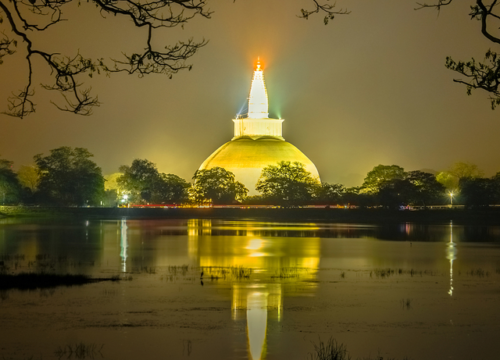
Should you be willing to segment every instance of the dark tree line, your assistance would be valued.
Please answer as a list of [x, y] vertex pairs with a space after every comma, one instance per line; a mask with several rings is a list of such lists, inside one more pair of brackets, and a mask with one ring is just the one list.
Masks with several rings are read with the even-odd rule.
[[[86, 149], [82, 148], [61, 147], [51, 150], [49, 155], [39, 154], [34, 156], [35, 167], [22, 167], [16, 175], [11, 168], [2, 170], [8, 174], [8, 178], [0, 178], [0, 188], [7, 188], [7, 204], [24, 203], [31, 203], [70, 206], [91, 206], [100, 205], [104, 194], [104, 179], [100, 168], [90, 159], [94, 156]], [[9, 162], [2, 160], [2, 164], [9, 164]]]
[[421, 171], [406, 171], [398, 165], [378, 165], [368, 172], [361, 186], [348, 188], [343, 185], [321, 182], [310, 174], [300, 162], [282, 161], [264, 168], [255, 188], [261, 195], [248, 196], [249, 190], [235, 178], [234, 174], [220, 167], [196, 171], [190, 183], [176, 175], [159, 172], [155, 164], [145, 159], [136, 159], [129, 165], [121, 165], [118, 173], [104, 177], [100, 168], [93, 160], [93, 155], [85, 148], [61, 147], [53, 150], [47, 155], [39, 154], [34, 156], [34, 165], [20, 167], [16, 174], [11, 161], [0, 159], [0, 204], [37, 204], [67, 206], [116, 206], [120, 204], [160, 204], [168, 205], [205, 204], [251, 204], [289, 206], [311, 205], [399, 208], [403, 206], [422, 206], [447, 204], [451, 202], [469, 207], [479, 207], [500, 204], [500, 172], [487, 179], [475, 164], [456, 162], [447, 170], [437, 174]]

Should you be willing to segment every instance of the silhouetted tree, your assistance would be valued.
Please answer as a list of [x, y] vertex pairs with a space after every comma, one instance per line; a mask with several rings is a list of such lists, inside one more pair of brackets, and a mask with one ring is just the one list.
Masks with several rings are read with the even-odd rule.
[[235, 177], [233, 173], [221, 167], [215, 167], [207, 170], [197, 170], [193, 177], [193, 184], [190, 190], [190, 195], [193, 200], [197, 202], [211, 201], [214, 204], [230, 204], [236, 201], [241, 201], [245, 199], [248, 192], [248, 189], [241, 183], [235, 180]]
[[405, 172], [403, 168], [399, 166], [395, 165], [378, 165], [373, 168], [366, 176], [362, 185], [360, 189], [359, 193], [375, 194], [379, 192], [383, 184], [390, 180], [403, 179], [405, 176]]
[[21, 166], [17, 172], [17, 176], [20, 183], [24, 188], [28, 189], [31, 194], [34, 194], [38, 189], [40, 181], [40, 175], [39, 171], [37, 167], [33, 165], [27, 166]]
[[483, 171], [479, 169], [477, 165], [469, 162], [455, 162], [448, 170], [449, 173], [459, 179], [459, 180], [467, 178], [476, 178], [481, 177], [484, 175]]
[[129, 201], [133, 203], [150, 202], [155, 184], [158, 180], [159, 174], [155, 164], [145, 159], [134, 159], [131, 166], [124, 165], [120, 166], [119, 171], [123, 174], [116, 180], [119, 187], [121, 187], [129, 197]]
[[19, 201], [21, 193], [21, 187], [19, 183], [16, 175], [12, 169], [13, 162], [0, 158], [0, 204], [3, 205], [16, 203]]
[[274, 165], [268, 165], [262, 170], [261, 175], [256, 185], [256, 190], [260, 192], [263, 196], [284, 204], [294, 205], [306, 202], [312, 199], [317, 191], [317, 187], [320, 186], [319, 180], [312, 177], [310, 172], [306, 170], [304, 164], [298, 162], [282, 161]]
[[436, 177], [437, 181], [443, 185], [449, 193], [452, 193], [459, 197], [460, 189], [459, 183], [462, 179], [475, 178], [482, 177], [484, 174], [478, 167], [477, 165], [472, 163], [459, 161], [451, 165], [448, 170], [440, 172]]
[[436, 176], [430, 173], [419, 171], [411, 171], [406, 174], [405, 180], [406, 179], [412, 184], [413, 188], [409, 195], [409, 204], [414, 205], [421, 205], [425, 206], [433, 203], [436, 204], [441, 203], [445, 195], [445, 187], [437, 181]]
[[155, 185], [154, 192], [151, 200], [155, 203], [173, 203], [178, 204], [189, 201], [189, 195], [188, 191], [191, 185], [188, 182], [176, 175], [171, 174], [167, 174], [161, 173], [157, 183]]
[[100, 168], [90, 159], [94, 155], [84, 148], [61, 147], [50, 151], [50, 155], [46, 156], [39, 154], [34, 157], [35, 162], [40, 172], [39, 199], [44, 202], [56, 203], [62, 205], [99, 205], [104, 195], [104, 179]]
[[[468, 61], [457, 61], [448, 56], [446, 59], [446, 67], [463, 75], [465, 79], [455, 79], [454, 82], [464, 84], [468, 95], [471, 95], [473, 89], [481, 89], [487, 91], [490, 95], [491, 108], [494, 109], [500, 104], [500, 54], [495, 51], [488, 49], [482, 62], [477, 61], [473, 58]], [[500, 12], [498, 9], [498, 0], [469, 0], [470, 6], [470, 18], [481, 23], [481, 34], [494, 44], [500, 44], [500, 37], [497, 32], [498, 26], [497, 22], [500, 17]], [[443, 6], [452, 4], [454, 0], [433, 0], [429, 3], [419, 3], [419, 8], [436, 8], [439, 12]]]
[[341, 184], [331, 184], [324, 182], [316, 187], [316, 191], [315, 195], [316, 201], [321, 203], [338, 204], [342, 203], [346, 190], [345, 186]]
[[482, 207], [494, 204], [498, 204], [500, 192], [500, 184], [497, 178], [493, 177], [493, 178], [462, 178], [459, 183], [461, 199], [466, 207]]
[[378, 203], [383, 206], [390, 208], [396, 208], [407, 205], [411, 202], [411, 200], [414, 196], [415, 190], [415, 186], [407, 179], [400, 179], [396, 178], [396, 179], [387, 180], [381, 184], [379, 190], [377, 194]]
[[438, 182], [444, 186], [447, 191], [451, 192], [458, 192], [459, 183], [459, 179], [447, 171], [444, 171], [437, 174], [436, 179]]
[[[152, 203], [156, 204], [169, 203], [181, 203], [188, 200], [188, 189], [190, 185], [183, 179], [176, 175], [170, 174], [159, 173], [155, 164], [145, 159], [135, 159], [130, 166], [124, 165], [119, 168], [122, 175], [116, 178], [116, 182], [119, 189], [124, 193], [129, 194], [129, 201], [133, 203]], [[110, 177], [111, 182], [114, 177]]]

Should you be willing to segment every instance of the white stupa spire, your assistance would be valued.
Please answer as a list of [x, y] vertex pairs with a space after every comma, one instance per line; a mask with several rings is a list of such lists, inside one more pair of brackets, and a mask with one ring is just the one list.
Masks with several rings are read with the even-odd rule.
[[263, 71], [261, 67], [260, 58], [259, 58], [255, 69], [249, 96], [248, 114], [248, 118], [259, 119], [267, 119], [269, 114], [268, 109], [268, 100], [267, 91], [265, 85]]
[[264, 137], [269, 138], [271, 137], [276, 140], [285, 140], [282, 136], [282, 127], [283, 119], [273, 119], [269, 118], [268, 105], [268, 100], [261, 63], [259, 58], [256, 65], [252, 81], [248, 102], [248, 113], [247, 117], [242, 117], [238, 114], [235, 120], [233, 118], [234, 126], [234, 134], [233, 141], [242, 137], [249, 137], [255, 140]]

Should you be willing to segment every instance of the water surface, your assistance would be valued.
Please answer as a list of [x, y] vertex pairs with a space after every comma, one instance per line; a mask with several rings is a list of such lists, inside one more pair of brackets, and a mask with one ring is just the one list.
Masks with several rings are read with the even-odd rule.
[[0, 293], [0, 351], [6, 359], [43, 358], [60, 358], [63, 347], [84, 344], [93, 350], [93, 358], [116, 359], [307, 359], [318, 340], [332, 337], [346, 345], [353, 358], [370, 357], [425, 359], [496, 359], [496, 342], [500, 334], [500, 228], [408, 224], [378, 226], [359, 224], [283, 223], [244, 221], [185, 220], [75, 220], [71, 221], [4, 219], [0, 221], [0, 258], [6, 272], [39, 271], [63, 273], [82, 273], [97, 277], [120, 275], [124, 280], [116, 284], [104, 283], [26, 292], [12, 290]]

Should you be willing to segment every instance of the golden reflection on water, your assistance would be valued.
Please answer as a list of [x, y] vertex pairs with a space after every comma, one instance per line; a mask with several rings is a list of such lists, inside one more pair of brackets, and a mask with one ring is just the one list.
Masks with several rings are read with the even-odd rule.
[[[198, 263], [201, 268], [208, 269], [235, 268], [252, 269], [252, 281], [237, 281], [232, 283], [232, 298], [231, 307], [232, 319], [236, 321], [246, 319], [246, 326], [249, 356], [254, 360], [259, 360], [265, 358], [266, 348], [266, 337], [268, 321], [280, 321], [282, 316], [284, 294], [290, 295], [287, 291], [287, 284], [302, 281], [304, 275], [313, 280], [319, 267], [320, 257], [320, 238], [267, 238], [254, 235], [252, 229], [252, 223], [241, 223], [240, 226], [245, 226], [246, 236], [237, 237], [233, 236], [226, 236], [214, 237], [204, 236], [204, 230], [210, 230], [211, 224], [210, 220], [198, 221], [188, 221], [189, 245], [189, 253], [193, 254], [197, 251]], [[307, 288], [310, 290], [316, 288], [315, 284]], [[204, 227], [200, 233], [198, 226]]]
[[122, 267], [122, 272], [126, 272], [127, 270], [127, 251], [128, 247], [127, 232], [128, 227], [127, 226], [127, 221], [126, 219], [122, 219], [120, 223], [120, 255]]
[[449, 260], [450, 264], [450, 287], [448, 293], [451, 296], [453, 296], [453, 262], [456, 258], [456, 254], [457, 252], [454, 241], [453, 236], [453, 224], [454, 223], [450, 222], [450, 235], [449, 242], [447, 248], [447, 253], [446, 258]]

